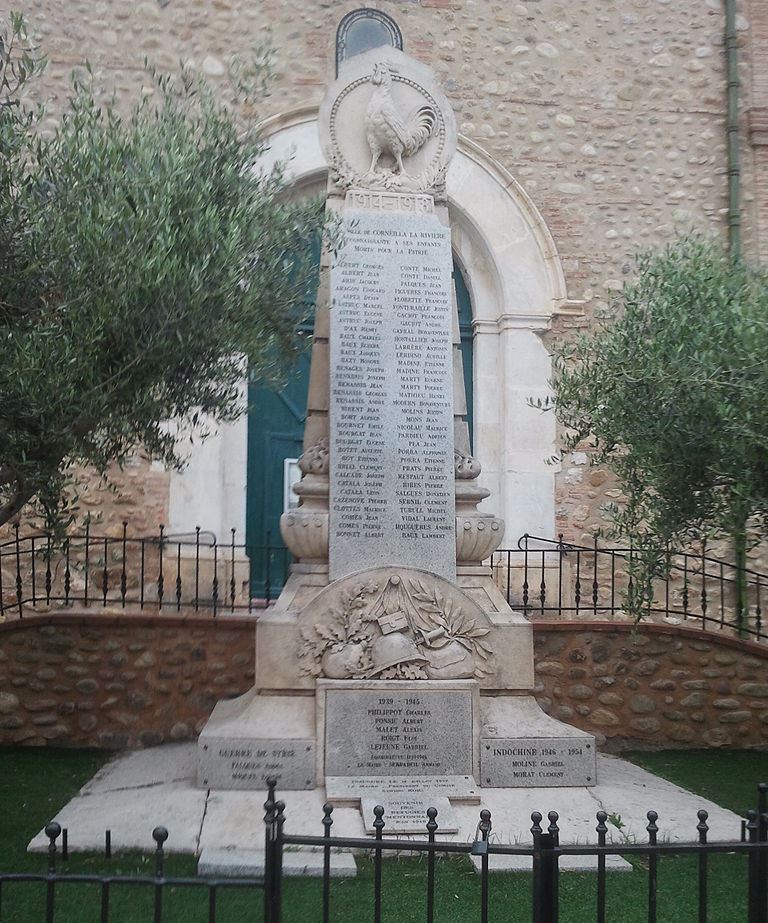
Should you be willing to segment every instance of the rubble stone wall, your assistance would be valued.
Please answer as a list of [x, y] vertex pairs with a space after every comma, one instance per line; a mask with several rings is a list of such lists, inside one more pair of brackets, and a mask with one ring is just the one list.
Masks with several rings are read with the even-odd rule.
[[649, 624], [638, 627], [598, 622], [544, 623], [534, 623], [537, 701], [554, 717], [596, 734], [601, 749], [616, 752], [633, 748], [642, 749], [727, 747], [768, 749], [768, 646], [731, 639], [690, 628]]
[[233, 617], [215, 621], [212, 617], [142, 616], [114, 616], [102, 614], [87, 616], [62, 615], [34, 617], [0, 624], [0, 744], [98, 747], [111, 749], [134, 748], [194, 738], [219, 699], [239, 695], [254, 684], [254, 619]]
[[[612, 298], [632, 272], [633, 255], [640, 249], [662, 246], [680, 231], [692, 228], [725, 234], [727, 163], [725, 140], [726, 80], [723, 44], [724, 18], [722, 0], [671, 3], [652, 0], [520, 0], [369, 0], [305, 0], [215, 0], [142, 0], [29, 0], [24, 6], [34, 35], [51, 62], [35, 93], [49, 102], [45, 130], [56, 126], [71, 72], [88, 59], [105, 98], [112, 92], [126, 109], [139, 94], [156, 92], [143, 60], [164, 72], [177, 71], [181, 59], [205, 75], [223, 99], [232, 99], [229, 66], [234, 56], [244, 60], [269, 36], [275, 52], [274, 79], [269, 97], [246, 117], [260, 118], [319, 103], [333, 70], [335, 32], [343, 15], [364, 5], [385, 11], [400, 24], [407, 52], [433, 67], [456, 112], [459, 130], [507, 168], [535, 202], [554, 237], [571, 300], [583, 302], [583, 316], [556, 316], [548, 341], [568, 336], [612, 314]], [[767, 147], [757, 145], [762, 115], [758, 94], [766, 81], [766, 17], [762, 0], [739, 0], [738, 46], [742, 84], [742, 162], [745, 247], [750, 254], [758, 253], [758, 231], [767, 228], [765, 191]], [[606, 472], [589, 469], [587, 451], [566, 458], [556, 486], [556, 530], [577, 541], [606, 523], [601, 507], [616, 497], [617, 486]], [[157, 472], [137, 468], [120, 479], [120, 501], [104, 491], [88, 496], [82, 512], [102, 510], [103, 524], [116, 527], [126, 517], [138, 533], [154, 534], [167, 515], [167, 481]]]
[[[71, 746], [116, 749], [152, 746], [167, 741], [194, 739], [219, 699], [245, 693], [254, 683], [254, 617], [106, 615], [102, 614], [37, 616], [0, 624], [0, 745]], [[539, 622], [534, 624], [538, 699], [543, 708], [557, 718], [596, 734], [602, 748], [616, 753], [628, 748], [713, 747], [768, 748], [768, 646], [736, 641], [680, 627], [649, 625], [634, 631], [626, 624]]]

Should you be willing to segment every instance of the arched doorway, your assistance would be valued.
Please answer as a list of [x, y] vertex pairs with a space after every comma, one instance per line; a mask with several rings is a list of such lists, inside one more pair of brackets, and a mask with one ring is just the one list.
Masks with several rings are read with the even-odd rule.
[[[310, 354], [308, 349], [300, 357], [290, 375], [287, 385], [278, 392], [255, 381], [249, 382], [248, 441], [246, 514], [246, 540], [251, 560], [251, 593], [253, 598], [265, 598], [281, 588], [287, 561], [279, 530], [279, 519], [290, 503], [295, 501], [290, 489], [293, 482], [299, 478], [296, 462], [301, 452], [309, 381]], [[472, 310], [468, 285], [455, 260], [453, 275], [459, 321], [463, 374], [467, 401], [470, 441], [473, 433], [473, 343]], [[302, 331], [310, 338], [313, 327], [310, 322]]]

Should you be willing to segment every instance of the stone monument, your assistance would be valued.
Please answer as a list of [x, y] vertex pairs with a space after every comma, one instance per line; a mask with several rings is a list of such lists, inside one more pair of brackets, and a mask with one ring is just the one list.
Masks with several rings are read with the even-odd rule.
[[325, 788], [329, 800], [360, 802], [365, 815], [377, 800], [393, 808], [400, 833], [423, 821], [424, 793], [444, 801], [443, 821], [449, 823], [449, 798], [481, 798], [482, 787], [579, 786], [595, 784], [595, 738], [546, 716], [533, 699], [533, 645], [531, 624], [505, 602], [485, 563], [502, 540], [504, 522], [477, 507], [490, 493], [478, 485], [481, 463], [471, 455], [452, 278], [452, 260], [445, 180], [457, 140], [453, 111], [428, 68], [393, 48], [380, 48], [351, 58], [327, 93], [320, 114], [322, 141], [329, 165], [327, 208], [343, 226], [340, 250], [324, 252], [311, 358], [311, 370], [298, 508], [282, 516], [281, 532], [297, 563], [276, 605], [258, 619], [255, 687], [241, 699], [219, 702], [199, 739], [199, 783], [207, 788], [263, 788], [266, 775], [277, 775], [280, 790]]

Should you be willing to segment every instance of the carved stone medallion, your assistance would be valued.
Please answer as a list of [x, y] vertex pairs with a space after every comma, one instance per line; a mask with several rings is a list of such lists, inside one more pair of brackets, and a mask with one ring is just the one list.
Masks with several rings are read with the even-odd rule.
[[339, 77], [329, 89], [320, 110], [321, 140], [333, 181], [341, 191], [352, 188], [407, 193], [426, 193], [440, 197], [444, 194], [445, 175], [456, 145], [456, 127], [452, 109], [428, 68], [394, 48], [378, 48], [350, 59], [343, 67]]
[[299, 615], [300, 646], [299, 655], [302, 672], [307, 675], [332, 679], [460, 679], [486, 676], [492, 671], [492, 625], [478, 605], [468, 595], [445, 579], [421, 570], [400, 567], [380, 568], [351, 575], [329, 585]]

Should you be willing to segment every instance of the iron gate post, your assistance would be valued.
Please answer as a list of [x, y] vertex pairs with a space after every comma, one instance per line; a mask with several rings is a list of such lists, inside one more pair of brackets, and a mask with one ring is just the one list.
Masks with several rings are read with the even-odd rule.
[[541, 825], [542, 815], [535, 811], [532, 815], [533, 825], [531, 829], [533, 836], [533, 923], [558, 923], [559, 916], [558, 903], [559, 871], [557, 854], [555, 850], [558, 844], [558, 832], [543, 832]]
[[273, 908], [274, 870], [273, 847], [276, 814], [275, 809], [275, 797], [276, 780], [273, 776], [266, 779], [268, 790], [267, 798], [264, 804], [265, 839], [263, 897], [263, 915], [264, 923], [274, 923]]
[[758, 812], [754, 810], [750, 810], [747, 815], [747, 826], [748, 842], [753, 848], [749, 850], [748, 857], [748, 923], [768, 923], [768, 910], [765, 899], [765, 889], [762, 879], [763, 866], [762, 851], [758, 848], [761, 841], [761, 827]]
[[[759, 917], [760, 923], [768, 923], [768, 851], [763, 849], [759, 851], [757, 864], [759, 880], [759, 905], [762, 916]], [[768, 783], [759, 783], [758, 788], [758, 843], [768, 844]]]

